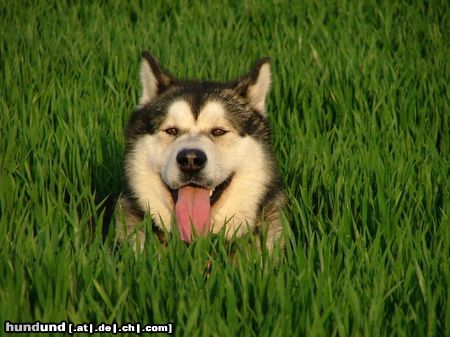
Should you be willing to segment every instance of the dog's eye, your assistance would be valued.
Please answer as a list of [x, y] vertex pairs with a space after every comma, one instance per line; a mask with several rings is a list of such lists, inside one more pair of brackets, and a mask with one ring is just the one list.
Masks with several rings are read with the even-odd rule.
[[178, 135], [179, 131], [177, 128], [173, 127], [163, 130], [169, 135], [174, 136]]
[[221, 136], [225, 135], [228, 131], [218, 128], [214, 128], [216, 129], [212, 129], [211, 134], [214, 136]]

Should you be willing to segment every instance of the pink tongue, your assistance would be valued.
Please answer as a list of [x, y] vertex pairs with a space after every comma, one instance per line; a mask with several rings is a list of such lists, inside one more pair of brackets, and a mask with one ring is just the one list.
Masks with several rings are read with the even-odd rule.
[[190, 242], [192, 238], [192, 224], [198, 235], [205, 235], [210, 231], [211, 213], [209, 194], [210, 190], [203, 188], [198, 188], [190, 186], [186, 186], [178, 189], [178, 199], [175, 206], [175, 212], [178, 223], [180, 235], [183, 241]]

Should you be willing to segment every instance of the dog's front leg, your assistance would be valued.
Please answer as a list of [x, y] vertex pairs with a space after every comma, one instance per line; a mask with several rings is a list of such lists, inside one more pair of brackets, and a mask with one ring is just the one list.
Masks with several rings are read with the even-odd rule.
[[116, 207], [115, 213], [116, 221], [116, 230], [118, 237], [119, 242], [123, 242], [126, 240], [128, 240], [132, 246], [135, 253], [139, 253], [143, 251], [145, 242], [145, 232], [144, 228], [138, 228], [138, 224], [142, 222], [143, 218], [137, 211], [133, 209], [130, 201], [125, 197], [121, 196], [118, 201]]

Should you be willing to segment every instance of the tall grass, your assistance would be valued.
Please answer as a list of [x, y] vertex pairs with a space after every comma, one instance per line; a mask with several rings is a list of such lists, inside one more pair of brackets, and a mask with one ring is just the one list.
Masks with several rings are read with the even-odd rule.
[[[0, 278], [0, 321], [25, 322], [41, 321], [174, 323], [177, 336], [450, 336], [450, 176], [449, 45], [450, 9], [447, 1], [416, 2], [392, 1], [262, 2], [254, 1], [196, 2], [139, 2], [0, 1]], [[124, 126], [139, 97], [139, 56], [142, 49], [149, 49], [176, 76], [228, 80], [240, 75], [259, 57], [271, 55], [274, 80], [268, 108], [274, 131], [274, 146], [290, 202], [289, 209], [291, 233], [286, 251], [278, 263], [264, 256], [263, 262], [239, 249], [233, 264], [228, 257], [228, 249], [220, 238], [206, 238], [187, 248], [179, 240], [171, 240], [167, 249], [150, 239], [142, 256], [135, 258], [129, 246], [116, 247], [113, 230], [103, 243], [99, 227], [91, 234], [88, 229], [91, 220], [101, 223], [97, 200], [120, 192]], [[209, 273], [205, 271], [210, 260], [213, 264]]]

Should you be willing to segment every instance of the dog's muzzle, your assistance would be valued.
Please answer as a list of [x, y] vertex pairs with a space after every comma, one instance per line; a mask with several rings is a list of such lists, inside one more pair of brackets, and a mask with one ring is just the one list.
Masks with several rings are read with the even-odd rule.
[[210, 231], [211, 223], [211, 207], [215, 204], [231, 182], [233, 174], [216, 186], [212, 186], [202, 178], [202, 171], [206, 166], [208, 158], [205, 152], [196, 148], [187, 148], [179, 151], [176, 156], [176, 162], [180, 171], [183, 173], [183, 183], [179, 188], [175, 189], [167, 186], [172, 195], [174, 201], [176, 218], [181, 239], [186, 242], [190, 242], [195, 232], [199, 235], [205, 235]]

